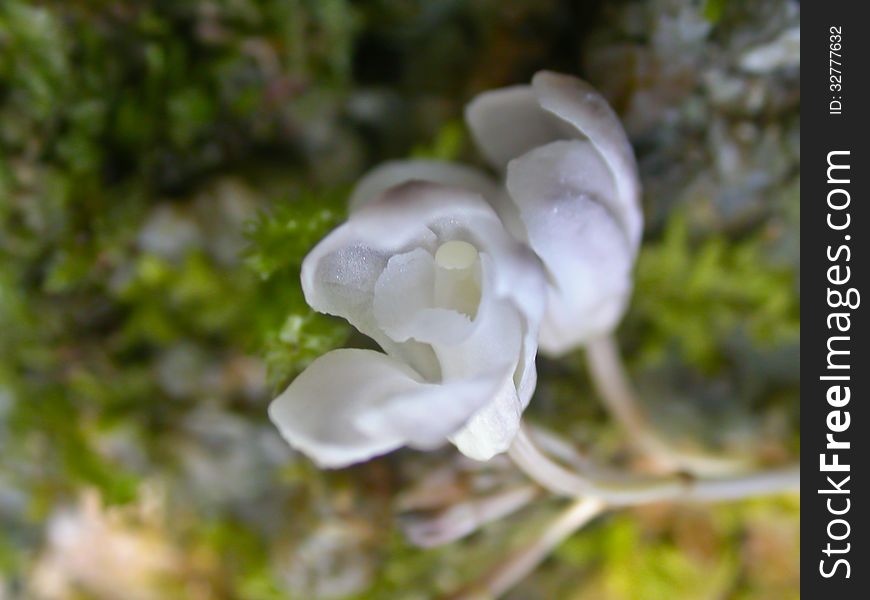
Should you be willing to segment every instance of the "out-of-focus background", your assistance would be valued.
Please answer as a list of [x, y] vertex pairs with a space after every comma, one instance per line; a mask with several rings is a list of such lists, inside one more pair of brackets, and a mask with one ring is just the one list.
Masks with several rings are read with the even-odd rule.
[[[797, 455], [799, 360], [799, 4], [783, 0], [670, 0], [579, 2], [567, 0], [3, 0], [0, 4], [0, 599], [424, 599], [438, 597], [498, 564], [507, 550], [531, 536], [560, 504], [545, 500], [460, 542], [424, 551], [405, 542], [396, 515], [402, 492], [436, 470], [455, 499], [470, 495], [487, 478], [518, 477], [501, 463], [474, 470], [448, 448], [430, 455], [404, 451], [340, 472], [322, 472], [283, 443], [265, 416], [268, 401], [316, 355], [354, 340], [344, 323], [311, 313], [302, 301], [297, 270], [306, 250], [342, 218], [348, 189], [366, 169], [384, 159], [420, 156], [479, 161], [462, 122], [462, 105], [478, 91], [527, 81], [540, 67], [581, 75], [602, 90], [623, 118], [640, 160], [647, 223], [633, 303], [619, 334], [629, 367], [658, 426], [679, 444], [775, 462]], [[712, 506], [655, 506], [608, 515], [568, 541], [509, 597], [516, 599], [798, 599], [799, 502], [792, 497]], [[625, 462], [625, 441], [599, 406], [578, 353], [559, 361], [539, 360], [540, 384], [527, 418], [554, 429], [603, 461]]]

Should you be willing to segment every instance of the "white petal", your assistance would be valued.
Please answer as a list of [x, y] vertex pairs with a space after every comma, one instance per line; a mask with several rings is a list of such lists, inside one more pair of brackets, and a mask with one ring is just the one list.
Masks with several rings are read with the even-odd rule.
[[374, 315], [380, 328], [395, 341], [402, 342], [412, 337], [411, 323], [418, 312], [433, 306], [433, 291], [435, 275], [434, 259], [430, 253], [422, 248], [416, 248], [409, 252], [393, 255], [388, 261], [386, 266], [379, 276], [374, 287]]
[[400, 447], [406, 441], [399, 435], [375, 435], [360, 430], [356, 422], [365, 411], [377, 410], [392, 397], [415, 390], [421, 385], [411, 369], [380, 353], [366, 350], [345, 350], [331, 351], [312, 362], [269, 407], [269, 416], [288, 443], [305, 453], [323, 467], [341, 467], [385, 453]]
[[423, 181], [461, 188], [474, 192], [486, 198], [499, 193], [498, 186], [493, 180], [481, 171], [459, 164], [436, 160], [414, 159], [415, 160], [392, 161], [381, 164], [366, 174], [357, 184], [350, 198], [349, 205], [351, 213], [380, 196], [390, 188], [412, 181]]
[[495, 210], [509, 232], [517, 239], [523, 240], [525, 235], [515, 207], [502, 188], [490, 177], [482, 171], [459, 164], [442, 161], [422, 159], [387, 162], [376, 167], [362, 178], [355, 188], [349, 201], [350, 211], [354, 212], [379, 197], [392, 187], [413, 181], [427, 182], [464, 189], [482, 196]]
[[496, 297], [491, 290], [485, 288], [477, 317], [473, 322], [470, 334], [458, 343], [432, 344], [441, 366], [443, 381], [473, 377], [480, 373], [499, 373], [508, 379], [512, 379], [522, 349], [523, 333], [523, 317], [517, 307], [508, 300]]
[[405, 438], [408, 446], [419, 449], [432, 449], [441, 445], [469, 421], [495, 394], [494, 379], [486, 373], [469, 379], [445, 382], [441, 384], [424, 384], [412, 393], [395, 398], [377, 411], [370, 411], [359, 417], [358, 426], [373, 435], [400, 435]]
[[[335, 231], [308, 256], [303, 267], [303, 286], [308, 300], [316, 309], [345, 316], [362, 331], [372, 336], [389, 354], [413, 365], [434, 387], [414, 392], [416, 400], [430, 394], [445, 411], [441, 417], [453, 428], [450, 434], [460, 450], [475, 458], [486, 459], [507, 449], [516, 432], [520, 415], [532, 393], [536, 378], [534, 363], [538, 327], [544, 305], [546, 289], [539, 259], [506, 231], [493, 209], [478, 195], [458, 188], [414, 181], [390, 189], [353, 212], [349, 222]], [[447, 242], [465, 242], [478, 250], [484, 290], [473, 321], [455, 309], [436, 293], [432, 257], [440, 246]], [[431, 418], [431, 413], [416, 412], [415, 403], [405, 403], [366, 413], [353, 423], [362, 433], [403, 431], [421, 419]], [[442, 439], [418, 427], [419, 435], [403, 443], [424, 447]], [[436, 368], [420, 368], [418, 358], [408, 350], [419, 348], [429, 351]], [[456, 309], [472, 314], [464, 304]]]
[[541, 327], [540, 347], [545, 352], [558, 354], [614, 327], [624, 309], [631, 285], [632, 250], [623, 231], [598, 195], [607, 192], [607, 181], [588, 174], [590, 155], [586, 141], [553, 142], [538, 148], [511, 162], [508, 168], [507, 187], [519, 210], [527, 229], [530, 245], [544, 263], [550, 276], [547, 308]]
[[516, 305], [527, 319], [536, 323], [543, 310], [543, 298], [542, 293], [544, 282], [540, 261], [528, 247], [510, 235], [498, 219], [487, 219], [479, 218], [469, 222], [448, 218], [430, 222], [429, 227], [440, 240], [461, 240], [469, 242], [477, 248], [482, 255], [489, 255], [493, 265], [488, 268], [487, 277], [492, 277], [491, 285], [495, 297], [508, 299]]
[[[474, 382], [488, 383], [480, 408], [451, 440], [465, 455], [478, 460], [486, 460], [508, 449], [518, 429], [520, 417], [534, 389], [536, 378], [534, 362], [539, 314], [543, 301], [543, 284], [539, 269], [525, 279], [513, 279], [514, 288], [506, 291], [506, 272], [512, 268], [522, 275], [522, 268], [510, 264], [514, 260], [521, 260], [528, 255], [522, 251], [514, 258], [510, 253], [516, 243], [507, 244], [499, 264], [486, 252], [480, 255], [485, 281], [475, 320], [471, 322], [460, 313], [425, 307], [432, 299], [419, 291], [429, 287], [431, 256], [421, 249], [393, 257], [378, 284], [384, 288], [376, 291], [375, 312], [387, 324], [387, 331], [395, 332], [396, 322], [417, 338], [431, 343], [439, 362], [443, 385], [450, 388], [465, 387]], [[536, 294], [537, 313], [526, 316], [513, 298], [518, 290], [529, 296]], [[498, 249], [498, 244], [489, 239], [488, 248]]]
[[349, 221], [332, 232], [312, 250], [303, 262], [301, 278], [306, 300], [315, 310], [345, 318], [355, 327], [372, 338], [389, 354], [409, 363], [428, 380], [433, 381], [439, 378], [438, 367], [430, 348], [412, 339], [405, 342], [396, 342], [381, 329], [373, 310], [374, 288], [390, 256], [421, 247], [434, 254], [438, 244], [438, 237], [431, 227], [433, 223], [458, 223], [467, 231], [487, 230], [490, 237], [499, 231], [502, 239], [515, 244], [504, 231], [492, 207], [478, 195], [462, 189], [423, 182], [408, 182], [387, 191], [352, 214]]
[[464, 225], [451, 220], [432, 223], [429, 227], [442, 239], [465, 239], [480, 249], [482, 260], [491, 262], [491, 266], [485, 268], [487, 281], [492, 291], [492, 297], [507, 300], [520, 312], [523, 331], [523, 343], [520, 353], [515, 379], [522, 407], [526, 406], [535, 386], [536, 378], [534, 363], [538, 345], [538, 329], [545, 302], [545, 283], [540, 261], [528, 247], [507, 235], [503, 227], [497, 223], [480, 219], [474, 223], [473, 231], [468, 231]]
[[[480, 194], [458, 187], [415, 180], [391, 188], [381, 195], [371, 200], [352, 214], [348, 223], [357, 236], [363, 237], [376, 247], [387, 250], [392, 254], [423, 246], [434, 253], [436, 239], [429, 227], [431, 223], [441, 220], [452, 220], [459, 223], [468, 223], [480, 220], [498, 223], [498, 218], [493, 209]], [[425, 243], [420, 240], [427, 236], [431, 243]]]
[[437, 344], [433, 346], [440, 363], [444, 382], [476, 377], [489, 377], [495, 383], [487, 402], [451, 440], [465, 455], [478, 460], [486, 460], [508, 449], [518, 429], [520, 417], [525, 405], [518, 396], [515, 378], [519, 368], [523, 376], [528, 376], [520, 362], [524, 340], [524, 319], [517, 306], [508, 300], [496, 295], [493, 262], [488, 255], [482, 255], [485, 281], [482, 299], [472, 334], [458, 344]]
[[474, 139], [483, 154], [496, 169], [503, 170], [512, 159], [536, 147], [554, 140], [573, 136], [571, 132], [565, 130], [562, 122], [542, 110], [535, 90], [529, 86], [515, 86], [485, 92], [478, 95], [465, 108], [465, 118]]
[[617, 116], [602, 96], [587, 83], [574, 77], [543, 71], [535, 75], [531, 86], [514, 86], [480, 94], [466, 107], [466, 119], [476, 143], [490, 163], [498, 169], [504, 169], [509, 161], [537, 147], [557, 140], [588, 139], [604, 160], [615, 184], [615, 193], [610, 200], [616, 219], [625, 231], [634, 251], [638, 248], [642, 231], [642, 216], [640, 206], [640, 187], [636, 164], [631, 146]]
[[468, 317], [455, 311], [436, 307], [434, 291], [436, 267], [432, 255], [420, 247], [410, 252], [392, 256], [375, 285], [374, 300], [374, 315], [383, 331], [395, 341], [404, 342], [412, 338], [423, 343], [454, 343], [467, 336], [472, 328]]
[[619, 208], [616, 217], [625, 230], [632, 245], [632, 250], [636, 251], [642, 232], [642, 216], [640, 208], [640, 185], [633, 150], [618, 117], [603, 97], [589, 84], [577, 78], [550, 72], [545, 71], [535, 74], [532, 83], [542, 108], [573, 126], [592, 143], [609, 166], [617, 188], [616, 200]]
[[[353, 226], [357, 236], [364, 236], [369, 244], [396, 248], [393, 253], [404, 251], [398, 242], [406, 236], [412, 240], [410, 248], [423, 247], [434, 255], [439, 243], [451, 240], [468, 241], [481, 252], [491, 255], [496, 266], [493, 271], [496, 296], [510, 299], [530, 321], [536, 322], [542, 311], [543, 298], [541, 292], [543, 283], [539, 261], [527, 247], [509, 235], [493, 208], [479, 195], [461, 189], [424, 182], [410, 182], [392, 189], [353, 214], [349, 225]], [[432, 237], [423, 242], [419, 233], [415, 241], [412, 235], [400, 233], [422, 228]]]
[[[387, 353], [409, 364], [428, 379], [434, 380], [439, 377], [439, 368], [433, 352], [428, 346], [412, 340], [401, 343], [389, 337], [381, 328], [373, 312], [374, 289], [377, 281], [386, 266], [388, 257], [387, 251], [373, 247], [365, 240], [356, 235], [352, 228], [345, 224], [334, 231], [309, 253], [303, 262], [301, 280], [307, 303], [317, 311], [346, 318], [359, 331], [375, 340]], [[427, 237], [433, 237], [430, 231]]]
[[269, 407], [269, 416], [288, 443], [308, 455], [322, 467], [335, 468], [366, 460], [405, 445], [427, 448], [433, 447], [457, 430], [481, 405], [491, 387], [491, 382], [480, 379], [449, 387], [420, 382], [419, 376], [408, 367], [383, 354], [367, 350], [345, 349], [330, 352], [315, 360]]
[[502, 385], [485, 406], [471, 417], [461, 430], [452, 435], [449, 439], [463, 454], [475, 460], [486, 461], [496, 455], [508, 451], [519, 429], [522, 409], [518, 399], [516, 390], [510, 378], [503, 379]]

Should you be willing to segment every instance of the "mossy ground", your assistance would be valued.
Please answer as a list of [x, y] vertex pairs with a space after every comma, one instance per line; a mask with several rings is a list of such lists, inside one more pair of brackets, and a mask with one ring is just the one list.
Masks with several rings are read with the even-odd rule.
[[[556, 507], [550, 501], [440, 550], [417, 550], [402, 540], [393, 516], [394, 499], [419, 470], [452, 464], [449, 450], [425, 457], [406, 451], [343, 472], [320, 472], [284, 446], [266, 418], [267, 401], [309, 361], [332, 347], [362, 343], [343, 323], [311, 312], [302, 299], [297, 273], [305, 251], [342, 218], [349, 187], [367, 168], [385, 159], [418, 156], [477, 160], [461, 120], [462, 105], [479, 90], [526, 81], [539, 67], [581, 74], [604, 91], [624, 117], [641, 165], [647, 226], [632, 306], [619, 335], [628, 360], [659, 426], [684, 444], [747, 452], [775, 462], [798, 450], [799, 318], [799, 78], [794, 64], [772, 64], [766, 72], [744, 68], [742, 57], [800, 23], [792, 3], [670, 0], [579, 3], [555, 0], [372, 0], [3, 1], [0, 8], [0, 597], [127, 598], [432, 598], [481, 573]], [[639, 599], [798, 598], [798, 501], [771, 499], [717, 507], [656, 507], [609, 516], [566, 542], [513, 598]], [[608, 460], [621, 460], [624, 443], [595, 400], [579, 355], [540, 364], [541, 382], [528, 418], [559, 430]], [[95, 552], [90, 571], [66, 559], [55, 528], [70, 513], [88, 547], [131, 539], [140, 553], [114, 573]], [[80, 525], [96, 493], [100, 528]]]

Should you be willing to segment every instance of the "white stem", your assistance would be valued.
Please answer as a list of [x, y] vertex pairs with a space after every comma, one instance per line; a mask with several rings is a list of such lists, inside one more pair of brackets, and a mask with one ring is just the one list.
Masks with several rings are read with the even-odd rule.
[[709, 475], [731, 473], [745, 469], [747, 464], [739, 459], [717, 457], [699, 452], [690, 452], [676, 448], [655, 431], [643, 410], [631, 383], [625, 372], [617, 344], [612, 336], [604, 336], [588, 343], [586, 353], [588, 366], [595, 386], [608, 409], [625, 430], [630, 440], [640, 452], [664, 469], [672, 471], [683, 471], [698, 475], [702, 474]]
[[487, 524], [505, 517], [523, 508], [540, 495], [543, 490], [532, 484], [527, 484], [522, 486], [506, 490], [481, 498], [473, 499], [453, 505], [432, 515], [416, 514], [404, 515], [401, 520], [404, 533], [413, 544], [422, 547], [432, 547], [452, 542], [470, 534]]
[[562, 513], [531, 543], [512, 555], [480, 583], [455, 598], [499, 597], [525, 577], [561, 542], [607, 508], [665, 501], [723, 501], [784, 492], [800, 492], [800, 470], [798, 465], [752, 473], [734, 474], [735, 469], [746, 467], [742, 462], [686, 452], [678, 450], [657, 434], [644, 414], [624, 370], [615, 341], [609, 336], [589, 344], [587, 355], [594, 382], [609, 409], [626, 430], [639, 450], [673, 473], [659, 476], [610, 475], [606, 477], [591, 473], [586, 461], [561, 447], [554, 438], [555, 448], [571, 462], [573, 471], [553, 460], [534, 443], [525, 427], [521, 427], [509, 451], [511, 458], [532, 480], [555, 494], [575, 498], [574, 503]]
[[675, 476], [632, 478], [605, 482], [582, 471], [568, 469], [553, 460], [539, 449], [529, 436], [527, 430], [523, 426], [518, 433], [509, 451], [511, 458], [530, 478], [546, 489], [558, 495], [570, 497], [596, 497], [615, 505], [623, 505], [650, 502], [670, 498], [683, 489], [685, 479]]
[[626, 477], [602, 479], [567, 469], [540, 451], [522, 427], [510, 450], [510, 455], [518, 466], [532, 479], [540, 485], [556, 494], [571, 497], [591, 497], [604, 501], [610, 506], [629, 506], [669, 500], [692, 501], [710, 501], [727, 500], [790, 491], [799, 491], [800, 483], [799, 465], [738, 476], [734, 475], [718, 478], [697, 478], [681, 476], [637, 477]]
[[549, 524], [535, 540], [512, 554], [482, 580], [466, 591], [454, 596], [455, 600], [485, 597], [490, 598], [500, 596], [509, 590], [528, 575], [564, 540], [591, 521], [605, 509], [605, 504], [597, 499], [582, 499], [575, 501]]

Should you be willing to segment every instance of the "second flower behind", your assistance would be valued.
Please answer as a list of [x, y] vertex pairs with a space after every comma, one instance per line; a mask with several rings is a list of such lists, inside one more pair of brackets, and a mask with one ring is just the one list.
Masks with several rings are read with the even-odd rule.
[[335, 350], [314, 361], [270, 407], [270, 415], [287, 441], [325, 467], [341, 467], [405, 446], [430, 449], [449, 439], [466, 455], [483, 461], [509, 449], [536, 384], [535, 356], [539, 347], [550, 354], [564, 353], [610, 332], [621, 320], [632, 286], [632, 271], [642, 231], [639, 182], [633, 151], [615, 113], [593, 88], [573, 77], [541, 71], [529, 85], [484, 92], [468, 105], [465, 116], [477, 144], [499, 177], [461, 165], [435, 161], [396, 161], [380, 166], [361, 180], [351, 199], [351, 219], [324, 239], [305, 259], [301, 278], [306, 300], [316, 310], [345, 318], [384, 350]]

